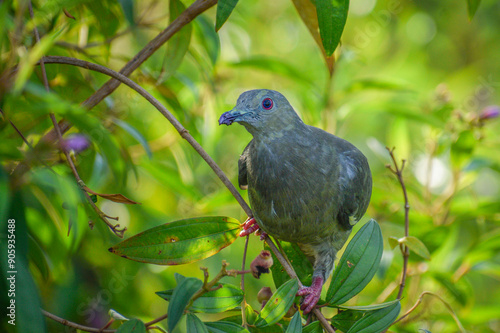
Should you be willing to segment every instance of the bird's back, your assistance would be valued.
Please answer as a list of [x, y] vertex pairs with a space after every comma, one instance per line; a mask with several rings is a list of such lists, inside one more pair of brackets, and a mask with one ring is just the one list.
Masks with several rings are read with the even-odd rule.
[[289, 132], [271, 134], [263, 139], [254, 138], [245, 150], [240, 159], [240, 184], [248, 184], [249, 196], [255, 216], [264, 231], [282, 240], [304, 244], [339, 243], [338, 248], [342, 246], [349, 233], [353, 221], [359, 220], [366, 210], [371, 194], [371, 174], [366, 159], [360, 151], [347, 141], [312, 126], [304, 125]]

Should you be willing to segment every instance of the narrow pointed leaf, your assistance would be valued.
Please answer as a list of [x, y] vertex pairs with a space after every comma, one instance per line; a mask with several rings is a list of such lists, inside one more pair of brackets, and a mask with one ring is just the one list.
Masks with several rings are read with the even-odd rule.
[[187, 314], [186, 323], [187, 333], [209, 333], [208, 329], [207, 328], [203, 322], [195, 315], [190, 313]]
[[[192, 24], [187, 24], [168, 41], [165, 55], [163, 63], [163, 68], [164, 72], [162, 75], [165, 80], [167, 78], [175, 73], [181, 64], [189, 48], [192, 32]], [[183, 3], [179, 0], [170, 0], [169, 4], [170, 16], [170, 21], [171, 23], [186, 9]]]
[[349, 5], [349, 0], [316, 0], [316, 7], [321, 38], [327, 56], [331, 56], [335, 50], [340, 41], [340, 39], [346, 23]]
[[410, 237], [404, 237], [401, 241], [404, 245], [408, 246], [409, 249], [416, 254], [423, 258], [427, 260], [431, 260], [430, 253], [429, 251], [423, 242], [417, 238], [412, 236], [408, 236]]
[[216, 19], [216, 23], [215, 30], [218, 31], [226, 21], [232, 12], [238, 2], [238, 0], [219, 0], [217, 6]]
[[125, 17], [128, 22], [130, 26], [135, 26], [134, 15], [134, 4], [133, 0], [117, 0], [120, 4]]
[[383, 241], [381, 231], [377, 222], [372, 219], [361, 228], [352, 239], [348, 245], [337, 266], [332, 276], [331, 282], [327, 294], [328, 303], [332, 305], [343, 304], [361, 291], [371, 280], [378, 268], [383, 250]]
[[[218, 313], [238, 307], [242, 302], [244, 293], [241, 289], [233, 285], [226, 283], [219, 283], [223, 287], [216, 290], [210, 291], [204, 294], [195, 300], [190, 308], [193, 311], [207, 313]], [[170, 300], [174, 290], [169, 290], [165, 291], [155, 293], [168, 301]]]
[[255, 323], [256, 327], [260, 328], [272, 325], [278, 322], [285, 315], [292, 304], [295, 298], [296, 294], [298, 290], [298, 283], [296, 279], [294, 279], [287, 282], [280, 286], [265, 305]]
[[192, 296], [201, 288], [203, 284], [201, 280], [194, 278], [189, 277], [181, 280], [174, 290], [168, 306], [168, 329], [171, 333], [184, 313], [185, 309], [189, 302]]
[[154, 227], [136, 235], [110, 248], [109, 251], [115, 254], [131, 260], [162, 265], [171, 265], [184, 264], [203, 259], [208, 257], [218, 252], [223, 248], [231, 244], [237, 239], [240, 228], [240, 224], [237, 220], [227, 217], [218, 216], [214, 217], [192, 218], [173, 222]]
[[339, 309], [344, 309], [362, 311], [371, 311], [380, 309], [385, 308], [391, 306], [396, 303], [400, 301], [396, 299], [396, 300], [378, 304], [363, 306], [338, 306]]
[[223, 321], [220, 321], [216, 322], [206, 322], [205, 324], [208, 329], [209, 333], [233, 333], [248, 332], [247, 330], [242, 327], [242, 326], [232, 322]]
[[469, 20], [472, 20], [481, 2], [481, 0], [467, 0], [467, 5]]
[[321, 51], [324, 58], [329, 71], [331, 76], [333, 73], [335, 58], [331, 55], [327, 56], [325, 49], [323, 45], [319, 31], [318, 18], [316, 8], [312, 1], [313, 0], [292, 0], [295, 7], [302, 20], [308, 29], [313, 38], [316, 42]]
[[399, 301], [388, 307], [370, 312], [364, 316], [351, 327], [347, 333], [375, 333], [382, 332], [390, 326], [396, 319], [399, 314], [401, 306]]
[[288, 327], [287, 328], [286, 333], [301, 333], [302, 331], [302, 327], [301, 316], [299, 311], [297, 311], [292, 318]]
[[117, 329], [116, 333], [146, 333], [146, 327], [144, 323], [138, 319], [133, 318], [125, 322]]
[[145, 138], [135, 127], [128, 123], [119, 119], [113, 117], [112, 121], [128, 133], [137, 141], [142, 145], [145, 151], [150, 159], [152, 158], [152, 152], [150, 147], [146, 139]]

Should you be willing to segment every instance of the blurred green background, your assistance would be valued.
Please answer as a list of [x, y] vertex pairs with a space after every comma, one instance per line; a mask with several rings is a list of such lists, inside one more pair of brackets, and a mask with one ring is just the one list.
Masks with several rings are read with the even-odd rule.
[[[286, 96], [304, 121], [353, 142], [369, 159], [374, 181], [373, 195], [367, 214], [354, 230], [373, 217], [381, 225], [386, 246], [379, 271], [369, 286], [348, 304], [363, 305], [395, 299], [403, 264], [399, 249], [391, 249], [387, 238], [404, 236], [404, 208], [402, 192], [396, 179], [385, 166], [391, 162], [386, 147], [395, 147], [396, 158], [408, 160], [404, 174], [410, 202], [410, 234], [422, 240], [432, 254], [429, 262], [411, 253], [401, 315], [414, 305], [423, 291], [435, 293], [447, 302], [468, 332], [500, 332], [500, 121], [488, 116], [498, 114], [500, 99], [500, 3], [495, 0], [483, 0], [472, 20], [468, 18], [466, 1], [353, 0], [331, 80], [319, 48], [290, 1], [241, 1], [217, 35], [214, 30], [215, 6], [194, 20], [187, 53], [178, 55], [179, 68], [171, 68], [175, 55], [164, 46], [130, 76], [165, 105], [195, 137], [236, 185], [238, 156], [252, 137], [240, 125], [218, 127], [218, 116], [233, 107], [239, 94], [249, 89], [264, 88], [278, 90]], [[120, 241], [97, 219], [86, 214], [79, 191], [62, 154], [42, 150], [41, 157], [54, 173], [39, 162], [8, 122], [12, 121], [33, 145], [53, 126], [47, 114], [54, 111], [58, 119], [70, 117], [75, 126], [69, 133], [86, 133], [93, 145], [75, 157], [77, 168], [85, 184], [98, 193], [121, 193], [142, 205], [124, 205], [99, 198], [97, 204], [107, 215], [119, 217], [119, 225], [127, 227], [126, 238], [157, 225], [183, 218], [216, 215], [232, 216], [243, 222], [246, 216], [225, 187], [193, 149], [157, 111], [138, 94], [123, 85], [91, 111], [82, 112], [77, 106], [109, 79], [105, 75], [66, 65], [45, 65], [52, 93], [44, 93], [39, 67], [32, 66], [42, 54], [72, 56], [118, 70], [169, 23], [169, 1], [34, 1], [35, 23], [47, 42], [37, 54], [26, 1], [0, 2], [0, 106], [2, 110], [0, 157], [3, 171], [0, 178], [2, 230], [8, 218], [17, 218], [18, 253], [25, 251], [34, 285], [27, 291], [38, 291], [42, 308], [66, 319], [97, 328], [108, 322], [108, 309], [148, 321], [164, 314], [169, 304], [153, 293], [175, 287], [174, 273], [203, 278], [199, 266], [206, 266], [214, 277], [225, 259], [232, 268], [241, 268], [244, 240], [239, 239], [213, 257], [189, 265], [164, 267], [131, 262], [106, 251]], [[422, 328], [434, 332], [456, 332], [460, 330], [446, 305], [433, 296], [424, 296], [420, 305], [407, 319], [391, 327], [392, 332], [416, 332]], [[270, 275], [246, 278], [247, 302], [259, 310], [256, 294], [263, 285], [275, 288]], [[8, 69], [16, 65], [34, 68], [18, 90], [9, 83]], [[29, 160], [31, 170], [18, 179], [11, 172], [19, 162]], [[251, 237], [247, 263], [264, 247], [257, 237]], [[47, 319], [48, 332], [70, 332], [63, 326]], [[227, 277], [223, 281], [239, 285], [239, 278]], [[62, 13], [62, 7], [77, 19], [72, 21]], [[222, 315], [205, 315], [203, 320], [216, 320]], [[189, 34], [185, 27], [183, 38], [187, 47]], [[325, 315], [330, 318], [335, 312], [327, 308]], [[1, 329], [14, 329], [5, 322]], [[92, 231], [88, 220], [96, 222]]]

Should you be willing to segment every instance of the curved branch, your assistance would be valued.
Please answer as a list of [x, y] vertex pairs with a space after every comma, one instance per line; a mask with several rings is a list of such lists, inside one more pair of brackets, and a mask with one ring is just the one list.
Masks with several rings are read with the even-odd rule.
[[102, 73], [112, 77], [118, 81], [125, 84], [136, 91], [153, 105], [174, 127], [185, 140], [189, 142], [189, 143], [207, 163], [236, 199], [248, 216], [252, 217], [252, 212], [250, 208], [238, 191], [220, 168], [207, 152], [202, 147], [189, 133], [170, 111], [167, 110], [162, 104], [143, 88], [122, 74], [103, 66], [75, 58], [56, 56], [46, 56], [44, 59], [45, 64], [55, 63], [72, 65], [84, 68]]

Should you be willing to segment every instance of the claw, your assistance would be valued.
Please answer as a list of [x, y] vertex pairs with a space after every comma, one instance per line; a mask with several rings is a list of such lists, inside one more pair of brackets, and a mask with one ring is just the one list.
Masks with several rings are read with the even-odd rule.
[[259, 227], [254, 218], [248, 218], [243, 225], [243, 229], [240, 233], [239, 236], [242, 237], [249, 235], [258, 230], [259, 230]]
[[310, 287], [302, 287], [297, 293], [298, 296], [305, 296], [303, 300], [301, 305], [301, 309], [306, 314], [312, 311], [315, 306], [318, 302], [320, 298], [322, 289], [323, 282], [323, 278], [317, 276], [313, 278], [312, 283]]

